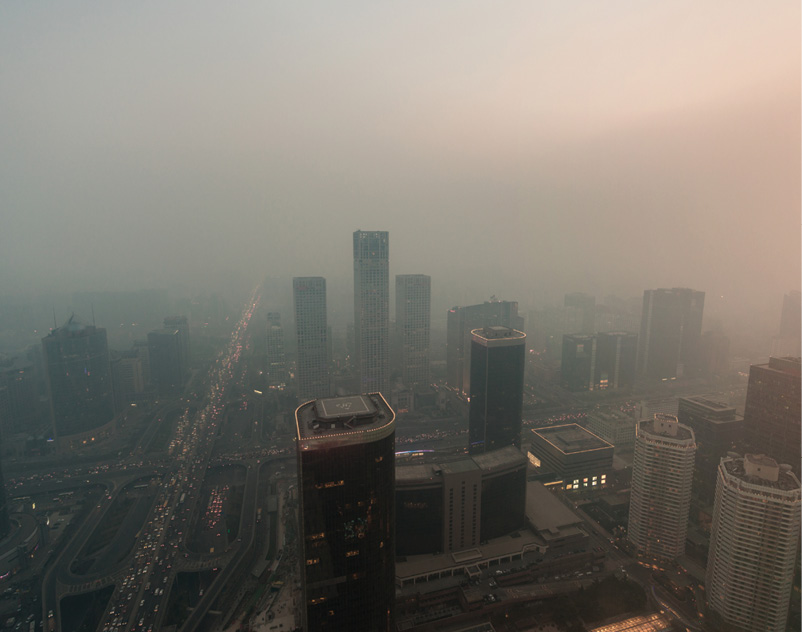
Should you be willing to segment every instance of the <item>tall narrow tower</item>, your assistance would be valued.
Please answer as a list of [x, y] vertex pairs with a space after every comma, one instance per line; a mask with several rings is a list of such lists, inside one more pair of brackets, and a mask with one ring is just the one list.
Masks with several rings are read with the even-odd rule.
[[330, 396], [330, 390], [326, 301], [326, 280], [322, 277], [295, 277], [293, 281], [293, 285], [297, 349], [297, 389], [300, 402]]
[[354, 257], [354, 314], [355, 336], [355, 361], [359, 381], [358, 392], [387, 392], [389, 385], [389, 233], [385, 231], [356, 231], [353, 235]]
[[742, 630], [780, 632], [785, 631], [797, 552], [800, 524], [800, 482], [788, 465], [778, 465], [774, 459], [761, 455], [747, 455], [742, 458], [732, 453], [720, 461], [706, 577], [706, 588], [709, 606], [725, 623]]
[[430, 374], [430, 329], [431, 277], [420, 274], [396, 276], [396, 328], [399, 347], [402, 378], [405, 385], [410, 386], [428, 383]]
[[685, 288], [644, 290], [641, 331], [638, 343], [638, 368], [643, 375], [655, 379], [672, 379], [683, 376], [688, 370], [695, 370], [699, 365], [699, 353], [705, 293]]
[[628, 529], [628, 538], [639, 552], [651, 557], [673, 559], [684, 554], [692, 486], [696, 447], [693, 431], [686, 426], [679, 424], [675, 416], [657, 412], [652, 420], [640, 422], [636, 427], [636, 432]]
[[493, 326], [473, 330], [471, 348], [470, 404], [469, 413], [469, 453], [479, 454], [511, 445], [520, 448], [521, 442], [523, 388], [524, 381], [526, 334], [507, 327]]
[[316, 400], [302, 405], [296, 411], [298, 476], [300, 492], [301, 559], [303, 594], [302, 617], [304, 630], [389, 632], [394, 629], [395, 570], [395, 433], [395, 414], [380, 393]]

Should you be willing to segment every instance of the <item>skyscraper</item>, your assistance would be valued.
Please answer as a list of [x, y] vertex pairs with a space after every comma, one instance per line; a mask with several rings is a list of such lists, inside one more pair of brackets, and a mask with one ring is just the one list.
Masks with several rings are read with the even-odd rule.
[[184, 356], [181, 349], [181, 335], [178, 329], [172, 328], [164, 328], [159, 330], [155, 330], [148, 333], [148, 354], [152, 379], [157, 390], [160, 395], [172, 395], [180, 393], [183, 388], [185, 375], [183, 362]]
[[699, 364], [699, 352], [705, 293], [684, 288], [644, 290], [643, 306], [638, 351], [638, 368], [640, 373], [650, 378], [661, 379], [674, 379], [698, 368]]
[[413, 275], [396, 275], [396, 328], [399, 348], [401, 373], [404, 384], [410, 386], [428, 384], [430, 380], [430, 331], [431, 277], [420, 274]]
[[360, 392], [387, 392], [389, 387], [389, 233], [385, 231], [356, 231], [353, 235], [354, 257], [354, 313], [355, 335], [355, 362]]
[[678, 421], [693, 430], [697, 446], [694, 480], [694, 493], [708, 503], [712, 503], [714, 499], [718, 466], [724, 456], [740, 444], [743, 428], [743, 417], [736, 414], [736, 409], [729, 405], [699, 396], [684, 398], [678, 398]]
[[55, 435], [59, 437], [84, 433], [103, 426], [113, 420], [115, 414], [112, 379], [106, 333], [106, 329], [84, 324], [73, 314], [65, 324], [42, 339], [42, 346], [51, 404], [51, 412]]
[[449, 310], [447, 318], [447, 379], [448, 385], [466, 395], [470, 392], [470, 363], [471, 333], [474, 329], [489, 326], [500, 326], [523, 330], [523, 318], [518, 315], [518, 302], [500, 301], [494, 298], [482, 304], [462, 307], [455, 307]]
[[597, 343], [595, 376], [599, 390], [632, 388], [636, 375], [637, 335], [625, 332], [605, 332], [596, 334]]
[[326, 397], [331, 394], [330, 385], [328, 347], [328, 335], [326, 305], [326, 280], [322, 277], [294, 277], [293, 286], [297, 348], [297, 389], [300, 402]]
[[469, 454], [479, 454], [511, 445], [521, 448], [522, 411], [526, 338], [524, 333], [507, 327], [493, 326], [472, 331], [470, 404], [469, 413]]
[[287, 375], [286, 359], [284, 347], [284, 331], [281, 322], [280, 313], [276, 312], [269, 312], [267, 318], [266, 341], [266, 358], [267, 380], [268, 386], [272, 388], [282, 388], [286, 385]]
[[302, 613], [304, 630], [390, 631], [394, 629], [395, 563], [394, 505], [395, 479], [394, 449], [395, 414], [380, 393], [316, 400], [302, 405], [296, 410], [298, 478], [300, 491], [301, 559], [303, 595]]
[[742, 458], [734, 454], [721, 460], [718, 470], [714, 511], [706, 575], [706, 590], [709, 607], [729, 625], [741, 630], [779, 632], [785, 631], [797, 552], [800, 524], [800, 482], [787, 465], [778, 465], [775, 460], [765, 456], [748, 454]]
[[693, 431], [686, 426], [679, 424], [676, 417], [658, 412], [652, 420], [640, 422], [636, 427], [636, 432], [628, 529], [628, 539], [640, 552], [650, 557], [673, 559], [684, 554], [692, 487], [696, 447]]
[[189, 324], [186, 316], [172, 316], [165, 317], [163, 323], [165, 328], [178, 330], [179, 334], [181, 358], [182, 370], [184, 376], [188, 375], [189, 371], [191, 357], [190, 336]]
[[744, 426], [745, 442], [751, 452], [766, 454], [779, 462], [791, 464], [795, 473], [799, 476], [800, 468], [800, 442], [802, 438], [800, 432], [801, 400], [800, 377], [802, 373], [799, 358], [784, 357], [779, 358], [771, 357], [768, 364], [751, 365], [744, 416]]
[[581, 312], [581, 326], [580, 330], [572, 333], [594, 334], [595, 330], [595, 312], [596, 304], [595, 297], [579, 292], [566, 294], [564, 298], [564, 306], [577, 309]]
[[561, 368], [561, 386], [570, 391], [590, 391], [595, 390], [597, 381], [595, 375], [596, 363], [597, 341], [595, 336], [580, 334], [563, 335], [563, 346]]

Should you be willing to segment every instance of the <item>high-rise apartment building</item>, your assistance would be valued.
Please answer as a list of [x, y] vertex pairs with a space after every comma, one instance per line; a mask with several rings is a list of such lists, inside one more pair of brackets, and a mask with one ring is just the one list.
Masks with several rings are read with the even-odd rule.
[[699, 353], [705, 293], [685, 288], [650, 290], [644, 291], [642, 318], [638, 349], [638, 369], [644, 376], [655, 379], [674, 379], [699, 368]]
[[779, 358], [772, 357], [767, 364], [751, 365], [744, 414], [744, 438], [749, 451], [765, 454], [781, 463], [791, 464], [795, 473], [799, 476], [800, 468], [800, 442], [802, 438], [800, 431], [801, 403], [800, 377], [802, 373], [800, 365], [800, 358], [785, 357]]
[[51, 412], [55, 437], [81, 434], [103, 426], [113, 420], [115, 414], [112, 377], [105, 329], [85, 324], [72, 315], [66, 323], [42, 339], [42, 346], [51, 404]]
[[302, 611], [302, 629], [307, 630], [394, 631], [395, 565], [395, 462], [395, 414], [380, 393], [366, 395], [321, 399], [303, 404], [296, 410], [298, 475], [300, 494], [300, 533], [303, 598]]
[[564, 298], [564, 306], [577, 309], [581, 312], [581, 326], [580, 330], [570, 333], [594, 334], [595, 330], [595, 319], [596, 301], [594, 296], [589, 295], [579, 292], [566, 294]]
[[354, 259], [354, 291], [355, 363], [359, 382], [358, 391], [363, 392], [387, 392], [390, 384], [389, 353], [389, 234], [385, 231], [356, 231], [353, 235]]
[[642, 421], [636, 427], [636, 431], [628, 528], [628, 539], [640, 553], [650, 557], [673, 559], [684, 554], [692, 487], [696, 446], [693, 431], [686, 426], [679, 424], [676, 417], [658, 412], [652, 420]]
[[521, 440], [523, 392], [525, 362], [526, 334], [508, 327], [494, 326], [473, 330], [472, 335], [469, 422], [469, 453], [479, 454], [512, 445], [520, 448]]
[[269, 387], [281, 389], [286, 385], [287, 373], [286, 358], [284, 344], [284, 331], [281, 321], [280, 313], [276, 312], [270, 312], [267, 317], [266, 340], [266, 363], [267, 383]]
[[430, 380], [430, 328], [431, 306], [431, 277], [420, 274], [396, 276], [396, 328], [401, 374], [404, 384], [409, 387], [428, 384]]
[[328, 335], [326, 301], [326, 280], [322, 277], [294, 277], [293, 289], [297, 347], [297, 390], [300, 401], [305, 401], [327, 397], [331, 394], [328, 347]]
[[447, 317], [447, 379], [448, 385], [466, 395], [470, 392], [470, 366], [471, 332], [475, 329], [490, 326], [508, 327], [522, 331], [524, 326], [523, 318], [518, 315], [518, 303], [511, 301], [499, 301], [492, 297], [491, 301], [482, 304], [463, 307], [455, 307], [449, 310]]
[[735, 629], [759, 632], [781, 632], [785, 630], [792, 587], [800, 528], [800, 482], [787, 465], [778, 465], [774, 459], [761, 455], [747, 455], [743, 458], [734, 454], [721, 460], [718, 470], [715, 502], [706, 576], [706, 591], [709, 608], [729, 626]]

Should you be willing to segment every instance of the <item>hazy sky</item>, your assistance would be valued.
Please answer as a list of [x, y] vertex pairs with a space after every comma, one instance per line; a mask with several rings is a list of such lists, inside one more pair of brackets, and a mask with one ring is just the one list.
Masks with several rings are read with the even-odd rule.
[[350, 284], [353, 230], [390, 230], [391, 273], [431, 273], [436, 294], [466, 302], [497, 294], [526, 303], [556, 298], [568, 290], [639, 295], [645, 288], [684, 285], [707, 291], [710, 307], [774, 301], [800, 283], [800, 13], [799, 1], [616, 1], [426, 2], [29, 2], [0, 2], [0, 291], [31, 288], [126, 289], [218, 278], [222, 270], [242, 271], [256, 281], [266, 275], [321, 275]]

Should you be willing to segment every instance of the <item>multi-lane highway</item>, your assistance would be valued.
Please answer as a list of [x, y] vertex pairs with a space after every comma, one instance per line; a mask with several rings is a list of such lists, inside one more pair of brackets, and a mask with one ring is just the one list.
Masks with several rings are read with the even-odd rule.
[[[98, 578], [74, 577], [68, 568], [99, 524], [114, 500], [110, 489], [90, 514], [82, 527], [49, 568], [43, 580], [43, 617], [54, 630], [61, 627], [60, 597], [78, 586], [98, 585], [114, 580], [115, 589], [99, 628], [105, 631], [154, 630], [160, 627], [179, 560], [184, 561], [182, 544], [197, 509], [200, 488], [208, 466], [231, 386], [242, 374], [242, 355], [248, 340], [248, 328], [259, 301], [259, 294], [255, 291], [248, 302], [226, 348], [219, 356], [208, 376], [208, 391], [201, 402], [196, 400], [186, 406], [177, 423], [174, 438], [170, 444], [168, 459], [155, 466], [145, 457], [134, 455], [140, 461], [121, 472], [112, 467], [101, 471], [87, 472], [87, 481], [94, 477], [118, 480], [119, 474], [140, 474], [147, 462], [151, 473], [162, 475], [162, 480], [151, 509], [139, 534], [133, 550], [111, 574]], [[221, 562], [236, 558], [247, 547], [243, 546], [252, 535], [253, 520], [245, 519], [242, 524], [239, 548], [217, 558]], [[249, 472], [243, 516], [254, 501], [257, 475]], [[196, 607], [193, 615], [202, 619], [203, 607]], [[193, 629], [189, 621], [183, 629]]]

